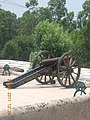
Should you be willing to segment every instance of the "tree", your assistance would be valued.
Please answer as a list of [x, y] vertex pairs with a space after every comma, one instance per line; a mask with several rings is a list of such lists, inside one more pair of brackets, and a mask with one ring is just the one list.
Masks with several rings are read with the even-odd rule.
[[36, 0], [29, 0], [29, 2], [26, 2], [26, 7], [30, 9], [28, 10], [35, 10], [37, 5], [38, 5], [38, 1]]
[[86, 22], [86, 24], [82, 30], [82, 33], [88, 41], [86, 41], [87, 45], [87, 49], [89, 49], [90, 51], [90, 20], [89, 18]]
[[34, 46], [34, 42], [32, 41], [30, 36], [24, 35], [22, 36], [18, 36], [12, 40], [16, 43], [15, 44], [19, 45], [18, 46], [18, 50], [19, 58], [17, 59], [22, 60], [29, 60], [29, 56], [31, 51], [33, 50]]
[[84, 12], [85, 11], [80, 11], [78, 12], [77, 21], [77, 28], [82, 29], [86, 23], [86, 16]]
[[86, 17], [86, 18], [90, 18], [90, 0], [86, 0], [82, 6], [83, 8], [84, 13]]
[[71, 12], [67, 13], [66, 17], [64, 17], [61, 21], [62, 26], [63, 24], [64, 30], [69, 30], [67, 31], [72, 32], [75, 28], [76, 30], [76, 21], [74, 19], [74, 12]]
[[17, 31], [18, 35], [31, 35], [34, 29], [37, 24], [39, 19], [38, 18], [38, 12], [37, 11], [29, 12], [31, 11], [26, 11], [21, 18], [18, 19], [18, 27]]
[[16, 20], [16, 15], [15, 14], [10, 12], [11, 11], [6, 11], [2, 9], [0, 9], [0, 49], [2, 49], [5, 43], [11, 39], [16, 36], [16, 29], [17, 25]]
[[52, 15], [50, 9], [48, 7], [44, 8], [45, 7], [40, 7], [38, 10], [38, 20], [39, 22], [45, 20], [49, 19], [47, 20], [52, 21]]
[[54, 22], [49, 22], [47, 19], [46, 21], [40, 22], [39, 23], [35, 28], [34, 35], [33, 33], [33, 38], [36, 42], [36, 49], [37, 47], [39, 51], [40, 49], [42, 50], [44, 49], [50, 51], [50, 52], [55, 54], [55, 56], [60, 56], [65, 52], [69, 50], [70, 50], [72, 43], [71, 38], [70, 40], [70, 35], [69, 33], [64, 31], [62, 26], [61, 28], [58, 23]]
[[16, 44], [12, 41], [8, 41], [4, 46], [4, 48], [2, 50], [1, 55], [3, 59], [13, 59], [17, 60], [19, 58], [18, 49], [18, 45]]
[[62, 18], [66, 15], [67, 11], [67, 10], [65, 6], [66, 2], [66, 0], [50, 0], [48, 3], [48, 7], [50, 8], [52, 15], [53, 19], [57, 21], [60, 21], [61, 19]]
[[12, 59], [23, 60], [27, 60], [28, 62], [29, 58], [30, 52], [33, 51], [34, 45], [33, 41], [32, 41], [30, 36], [27, 36], [23, 35], [25, 36], [18, 36], [14, 38], [10, 41], [6, 43], [2, 51], [2, 58]]
[[81, 67], [90, 67], [90, 45], [89, 47], [90, 42], [89, 35], [90, 37], [89, 33], [90, 35], [89, 30], [87, 34], [87, 27], [83, 27], [83, 29], [81, 30], [77, 30], [72, 32], [71, 34], [71, 38], [73, 42], [73, 45], [72, 50], [74, 53], [75, 54], [79, 57], [81, 65]]

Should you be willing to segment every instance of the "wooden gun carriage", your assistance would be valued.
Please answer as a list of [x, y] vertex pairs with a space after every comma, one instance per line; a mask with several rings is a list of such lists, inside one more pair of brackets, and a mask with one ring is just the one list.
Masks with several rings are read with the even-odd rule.
[[61, 57], [58, 57], [54, 58], [53, 55], [52, 55], [47, 51], [41, 51], [37, 56], [33, 63], [32, 68], [32, 70], [27, 73], [25, 73], [25, 74], [18, 77], [14, 79], [9, 81], [5, 81], [3, 84], [4, 86], [12, 88], [15, 88], [28, 82], [35, 79], [40, 83], [43, 84], [55, 84], [56, 80], [57, 79], [59, 83], [60, 83], [62, 87], [63, 86], [67, 88], [73, 87], [74, 83], [77, 81], [78, 81], [80, 74], [80, 66], [78, 58], [74, 56], [74, 55], [70, 53], [72, 52], [68, 52], [64, 53]]
[[39, 83], [46, 84], [50, 83], [53, 84], [55, 83], [55, 79], [57, 79], [60, 84], [65, 87], [72, 87], [75, 82], [78, 81], [80, 74], [80, 66], [79, 59], [73, 55], [72, 54], [71, 52], [67, 52], [65, 53], [60, 57], [58, 57], [54, 58], [52, 54], [51, 54], [47, 51], [42, 51], [42, 53], [41, 51], [39, 55], [38, 55], [33, 63], [32, 69], [33, 68], [34, 68], [38, 66], [48, 66], [48, 68], [38, 77], [36, 79]]

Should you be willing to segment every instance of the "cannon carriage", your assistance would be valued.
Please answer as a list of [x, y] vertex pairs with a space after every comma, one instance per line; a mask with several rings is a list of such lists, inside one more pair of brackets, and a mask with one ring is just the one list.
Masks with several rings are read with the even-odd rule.
[[4, 86], [12, 88], [15, 88], [28, 82], [35, 79], [40, 83], [43, 84], [55, 84], [56, 80], [58, 80], [58, 82], [59, 82], [61, 86], [68, 88], [73, 87], [74, 83], [78, 81], [80, 74], [80, 66], [78, 58], [74, 56], [71, 52], [67, 52], [65, 53], [60, 57], [55, 57], [54, 59], [54, 57], [50, 52], [46, 51], [41, 51], [37, 56], [35, 60], [33, 61], [32, 70], [27, 73], [24, 74], [14, 79], [9, 81], [5, 81], [3, 84]]
[[46, 51], [41, 51], [39, 55], [36, 58], [33, 63], [32, 69], [33, 67], [33, 69], [37, 67], [38, 66], [48, 66], [48, 68], [44, 73], [40, 74], [40, 76], [35, 79], [40, 83], [45, 84], [51, 83], [51, 84], [55, 83], [55, 80], [59, 80], [58, 81], [62, 86], [67, 87], [72, 87], [75, 82], [78, 81], [80, 74], [80, 66], [79, 59], [72, 54], [71, 52], [67, 52], [65, 53], [60, 57], [56, 57], [54, 58], [52, 54], [50, 52]]

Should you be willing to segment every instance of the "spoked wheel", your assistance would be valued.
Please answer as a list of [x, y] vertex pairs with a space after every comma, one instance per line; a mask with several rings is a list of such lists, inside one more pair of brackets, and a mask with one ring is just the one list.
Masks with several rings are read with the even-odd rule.
[[[40, 64], [42, 60], [47, 59], [53, 58], [53, 56], [50, 52], [43, 50], [45, 51], [41, 51], [38, 55], [33, 63], [32, 69], [33, 67], [33, 69], [40, 66], [42, 65]], [[44, 72], [46, 73], [40, 74], [42, 75], [36, 78], [36, 79], [39, 83], [46, 84], [50, 83], [53, 79], [53, 76], [51, 75], [52, 71], [51, 68], [47, 67], [49, 68]]]
[[47, 83], [55, 84], [55, 81], [53, 79], [55, 78], [52, 76], [52, 72], [50, 71], [53, 71], [49, 68], [47, 69], [46, 69], [45, 73], [41, 74], [42, 75], [36, 78], [36, 79], [39, 83], [44, 84], [49, 84]]
[[79, 60], [69, 52], [68, 52], [64, 54], [60, 57], [60, 58], [57, 65], [57, 76], [59, 83], [63, 86], [67, 88], [73, 87], [73, 84], [77, 81], [78, 81], [80, 74], [80, 67]]

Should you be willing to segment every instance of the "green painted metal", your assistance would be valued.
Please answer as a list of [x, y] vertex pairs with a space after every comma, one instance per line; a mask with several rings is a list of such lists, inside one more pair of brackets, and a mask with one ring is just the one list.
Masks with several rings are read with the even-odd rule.
[[10, 75], [10, 66], [7, 64], [5, 64], [3, 68], [2, 76], [3, 75]]
[[86, 94], [85, 90], [86, 88], [86, 86], [84, 82], [78, 81], [73, 85], [75, 86], [73, 86], [76, 90], [74, 94], [74, 98], [76, 96], [77, 92], [81, 92], [80, 96], [81, 94], [82, 96], [82, 93]]

